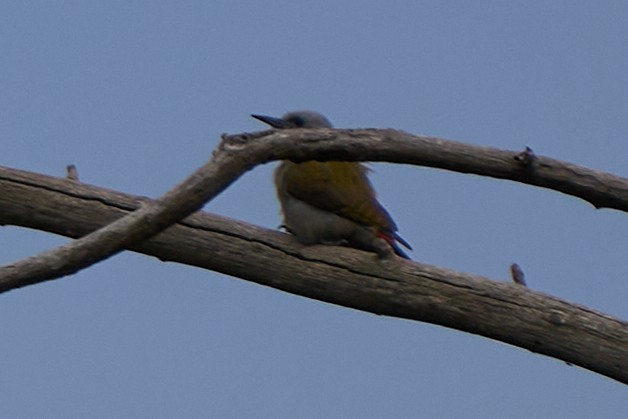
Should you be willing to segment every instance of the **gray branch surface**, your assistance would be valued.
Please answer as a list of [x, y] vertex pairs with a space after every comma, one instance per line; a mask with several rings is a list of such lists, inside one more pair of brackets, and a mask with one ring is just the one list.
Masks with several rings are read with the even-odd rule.
[[[536, 155], [529, 149], [521, 151], [512, 151], [474, 145], [434, 137], [415, 135], [392, 129], [322, 129], [312, 130], [301, 129], [273, 132], [264, 136], [262, 140], [276, 142], [273, 158], [278, 159], [288, 159], [298, 161], [311, 160], [313, 155], [322, 160], [341, 160], [384, 161], [430, 167], [509, 180], [550, 189], [583, 199], [597, 208], [610, 208], [628, 212], [628, 179], [618, 176], [550, 158]], [[236, 136], [226, 138], [235, 141]]]
[[[264, 162], [285, 158], [297, 161], [312, 159], [390, 161], [417, 164], [520, 181], [554, 189], [580, 197], [596, 206], [628, 210], [628, 180], [612, 175], [541, 157], [526, 160], [526, 165], [515, 159], [517, 153], [473, 146], [389, 130], [292, 130], [281, 132], [267, 132], [225, 137], [211, 161], [158, 202], [80, 183], [11, 169], [0, 169], [0, 223], [27, 227], [76, 238], [93, 236], [97, 232], [130, 221], [122, 230], [110, 234], [113, 238], [98, 255], [79, 260], [81, 266], [72, 265], [61, 252], [41, 264], [36, 276], [23, 275], [32, 260], [20, 261], [0, 269], [0, 292], [55, 278], [74, 271], [125, 248], [169, 260], [213, 270], [299, 295], [378, 314], [429, 322], [481, 335], [563, 360], [628, 384], [628, 322], [512, 284], [398, 259], [380, 260], [370, 254], [351, 249], [322, 246], [303, 247], [288, 235], [202, 212], [197, 213], [167, 228], [202, 206], [203, 202], [220, 192], [245, 171]], [[134, 223], [143, 225], [138, 233], [127, 233]], [[56, 249], [43, 256], [49, 257]]]

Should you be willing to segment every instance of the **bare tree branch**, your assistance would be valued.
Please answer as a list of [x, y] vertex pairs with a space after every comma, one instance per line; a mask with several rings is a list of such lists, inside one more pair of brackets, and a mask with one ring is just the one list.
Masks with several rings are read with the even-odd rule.
[[397, 130], [344, 130], [326, 129], [304, 130], [271, 131], [225, 137], [210, 161], [178, 186], [157, 201], [131, 215], [87, 236], [58, 248], [0, 268], [0, 282], [12, 282], [23, 285], [68, 275], [110, 256], [133, 243], [148, 238], [200, 208], [202, 204], [215, 196], [246, 171], [258, 164], [278, 159], [305, 160], [353, 160], [388, 161], [421, 165], [514, 180], [553, 189], [585, 199], [597, 207], [607, 207], [628, 211], [628, 180], [623, 178], [547, 158], [541, 158], [526, 150], [531, 159], [522, 159], [520, 154], [423, 136], [414, 136]]
[[628, 383], [628, 323], [521, 287], [424, 265], [398, 260], [378, 260], [364, 252], [322, 246], [302, 247], [285, 235], [205, 214], [196, 214], [148, 241], [142, 242], [198, 209], [202, 203], [216, 195], [242, 174], [256, 165], [277, 159], [306, 160], [349, 160], [388, 161], [421, 165], [512, 180], [553, 189], [585, 199], [596, 206], [628, 211], [628, 179], [535, 155], [530, 149], [520, 153], [475, 146], [391, 130], [308, 130], [304, 129], [226, 136], [208, 163], [160, 200], [151, 201], [83, 185], [74, 181], [54, 179], [4, 169], [0, 172], [1, 222], [31, 227], [82, 238], [43, 255], [0, 268], [0, 292], [70, 274], [126, 247], [162, 258], [194, 264], [301, 295], [375, 313], [435, 323], [482, 335], [561, 359]]
[[[560, 359], [628, 384], [628, 323], [580, 306], [517, 285], [464, 274], [432, 266], [396, 259], [383, 261], [370, 254], [351, 249], [322, 246], [303, 247], [288, 235], [200, 211], [147, 241], [133, 245], [130, 249], [165, 260], [169, 260], [213, 270], [299, 295], [378, 314], [428, 322], [480, 335]], [[0, 223], [17, 225], [79, 238], [145, 205], [150, 200], [71, 181], [8, 169], [0, 169]], [[13, 283], [0, 283], [0, 292], [13, 289]]]
[[509, 180], [550, 189], [583, 199], [597, 208], [611, 208], [628, 212], [628, 179], [619, 176], [534, 154], [528, 147], [522, 152], [504, 150], [468, 144], [434, 137], [415, 135], [392, 129], [298, 129], [275, 131], [227, 137], [229, 141], [256, 136], [256, 145], [273, 143], [272, 159], [288, 159], [296, 161], [310, 160], [314, 157], [321, 160], [341, 160], [384, 161], [424, 166]]
[[204, 203], [215, 196], [247, 170], [259, 163], [242, 158], [227, 150], [213, 154], [212, 159], [180, 184], [156, 201], [151, 201], [134, 212], [78, 239], [59, 247], [5, 266], [0, 267], [0, 288], [16, 288], [57, 278], [74, 273], [115, 254], [132, 244], [151, 237], [169, 226], [201, 208]]

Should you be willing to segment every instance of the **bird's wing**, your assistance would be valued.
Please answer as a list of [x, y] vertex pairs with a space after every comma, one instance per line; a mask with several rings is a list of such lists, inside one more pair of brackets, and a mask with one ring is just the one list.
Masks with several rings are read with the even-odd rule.
[[391, 217], [378, 201], [367, 176], [368, 169], [363, 164], [348, 162], [323, 162], [311, 161], [297, 164], [288, 162], [283, 168], [284, 172], [283, 181], [287, 193], [298, 199], [318, 208], [335, 213], [341, 216], [361, 224], [371, 226], [378, 226], [383, 231], [394, 232], [398, 229]]

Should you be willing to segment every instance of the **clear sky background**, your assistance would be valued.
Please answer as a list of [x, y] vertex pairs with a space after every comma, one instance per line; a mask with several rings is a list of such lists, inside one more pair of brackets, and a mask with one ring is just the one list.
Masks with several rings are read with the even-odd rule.
[[[208, 159], [221, 134], [265, 129], [249, 113], [279, 115], [298, 108], [324, 112], [337, 127], [387, 127], [517, 151], [528, 145], [537, 153], [628, 177], [628, 3], [620, 1], [209, 1], [4, 1], [0, 6], [0, 165], [64, 177], [66, 164], [77, 164], [82, 182], [157, 198]], [[436, 326], [368, 314], [291, 295], [237, 279], [126, 252], [68, 278], [0, 295], [0, 416], [10, 418], [203, 418], [318, 418], [329, 417], [382, 418], [628, 418], [628, 387], [602, 376], [501, 343]], [[614, 210], [597, 210], [576, 198], [520, 184], [430, 169], [377, 163], [371, 178], [405, 238], [414, 245], [414, 260], [508, 281], [508, 266], [515, 261], [523, 267], [531, 288], [628, 319], [628, 215]], [[271, 179], [273, 164], [247, 174], [205, 209], [269, 228], [281, 223]], [[0, 262], [6, 263], [67, 242], [64, 238], [7, 226], [0, 229]]]

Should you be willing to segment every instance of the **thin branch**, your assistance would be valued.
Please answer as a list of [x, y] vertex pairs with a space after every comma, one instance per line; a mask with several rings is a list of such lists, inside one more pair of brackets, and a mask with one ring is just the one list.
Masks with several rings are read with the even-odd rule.
[[597, 207], [608, 207], [628, 211], [628, 179], [550, 159], [538, 157], [528, 150], [533, 159], [525, 159], [527, 164], [521, 165], [521, 154], [465, 144], [431, 137], [415, 136], [397, 130], [341, 130], [325, 129], [309, 130], [305, 129], [226, 136], [210, 162], [156, 202], [101, 230], [61, 247], [0, 268], [0, 281], [26, 285], [70, 274], [110, 256], [133, 243], [150, 237], [200, 208], [204, 203], [219, 193], [243, 173], [258, 164], [277, 159], [306, 160], [362, 160], [399, 162], [428, 166], [513, 180], [554, 189], [585, 199]]
[[[382, 261], [367, 253], [345, 248], [322, 246], [303, 247], [288, 235], [206, 213], [196, 213], [145, 242], [133, 245], [131, 249], [166, 260], [174, 261], [213, 270], [299, 295], [377, 314], [428, 322], [480, 335], [541, 353], [602, 374], [628, 384], [628, 323], [580, 306], [517, 285], [464, 274], [427, 265], [407, 262], [397, 259]], [[73, 237], [80, 237], [147, 204], [150, 200], [71, 181], [8, 169], [0, 169], [0, 223], [19, 225]], [[0, 284], [2, 291], [9, 291], [11, 284]]]
[[201, 208], [204, 203], [215, 196], [247, 170], [260, 161], [241, 159], [237, 154], [224, 149], [213, 154], [212, 159], [180, 184], [156, 201], [150, 202], [136, 211], [70, 243], [11, 264], [0, 267], [0, 287], [5, 289], [21, 287], [69, 275], [111, 256], [134, 243], [146, 240], [169, 226]]
[[246, 171], [258, 164], [278, 159], [305, 160], [355, 160], [388, 161], [421, 165], [514, 180], [558, 190], [584, 199], [599, 207], [608, 207], [628, 211], [628, 179], [534, 155], [529, 149], [532, 159], [525, 159], [527, 164], [521, 164], [521, 154], [424, 136], [415, 136], [396, 130], [367, 130], [304, 129], [298, 130], [269, 131], [224, 137], [223, 141], [212, 157], [211, 161], [158, 201], [101, 230], [61, 247], [0, 268], [0, 283], [7, 281], [23, 285], [32, 284], [70, 274], [110, 256], [133, 243], [148, 238], [198, 209]]
[[255, 136], [255, 145], [260, 147], [270, 143], [274, 149], [270, 159], [288, 159], [298, 161], [310, 160], [314, 157], [321, 160], [341, 160], [384, 161], [424, 166], [509, 180], [550, 189], [583, 199], [597, 208], [610, 208], [628, 212], [628, 179], [623, 177], [534, 154], [528, 147], [522, 152], [505, 150], [468, 144], [429, 136], [412, 135], [402, 131], [390, 129], [361, 129], [357, 130], [337, 129], [293, 129], [287, 130], [229, 136], [226, 140], [236, 142], [240, 139]]

